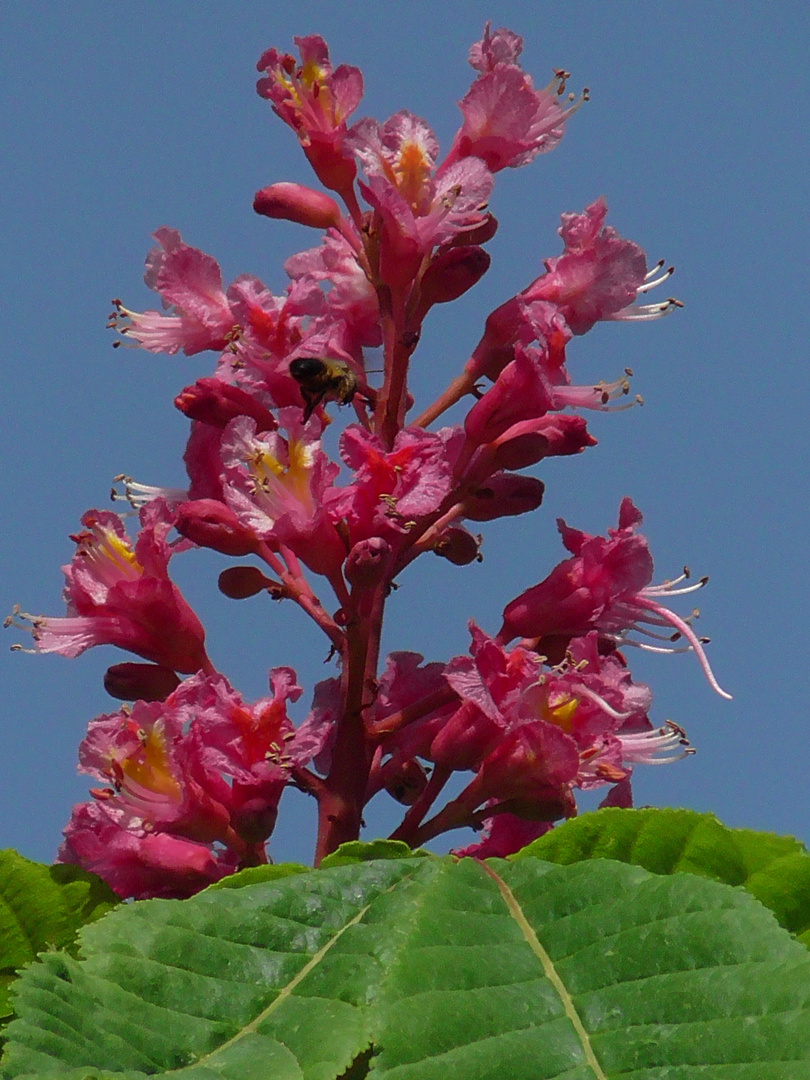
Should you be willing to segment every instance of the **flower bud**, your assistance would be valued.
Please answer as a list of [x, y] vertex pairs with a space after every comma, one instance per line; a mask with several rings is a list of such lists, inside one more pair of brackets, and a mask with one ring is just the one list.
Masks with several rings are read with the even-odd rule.
[[477, 245], [486, 243], [494, 237], [498, 229], [498, 222], [493, 214], [488, 213], [483, 223], [471, 230], [465, 232], [459, 235], [459, 239], [466, 244], [473, 244]]
[[265, 576], [259, 568], [251, 566], [239, 566], [228, 568], [220, 573], [218, 581], [218, 587], [223, 594], [232, 599], [244, 599], [253, 596], [266, 589], [277, 599], [283, 598], [279, 592], [284, 587]]
[[379, 537], [372, 537], [354, 544], [346, 560], [344, 572], [347, 581], [352, 587], [363, 590], [372, 588], [380, 582], [386, 570], [391, 550], [387, 541]]
[[494, 441], [520, 421], [540, 419], [553, 407], [553, 400], [540, 363], [526, 350], [518, 349], [514, 359], [498, 375], [494, 386], [483, 395], [473, 406], [465, 419], [465, 431], [469, 438], [478, 445]]
[[437, 765], [460, 771], [478, 768], [483, 758], [497, 742], [501, 732], [499, 725], [492, 717], [486, 715], [476, 703], [465, 699], [451, 716], [447, 718], [433, 739], [430, 747], [429, 756]]
[[109, 667], [104, 676], [104, 688], [111, 697], [126, 701], [163, 701], [179, 686], [181, 681], [174, 671], [166, 667], [155, 664], [131, 662], [123, 662]]
[[415, 759], [411, 759], [401, 764], [396, 773], [386, 782], [385, 787], [388, 793], [398, 802], [407, 806], [413, 805], [428, 783], [426, 772], [420, 763]]
[[526, 812], [532, 804], [565, 801], [565, 793], [576, 777], [579, 766], [579, 756], [576, 742], [553, 724], [538, 720], [522, 724], [506, 734], [484, 759], [474, 779], [467, 789], [471, 800], [480, 804], [490, 799], [509, 800], [509, 805], [503, 808], [520, 816], [533, 816]]
[[521, 421], [510, 428], [495, 440], [493, 444], [497, 449], [493, 464], [499, 469], [518, 470], [532, 465], [549, 456], [565, 456], [579, 453], [588, 447], [596, 445], [597, 441], [587, 430], [586, 423], [582, 417], [565, 414], [551, 414], [533, 420]]
[[280, 182], [262, 189], [255, 194], [253, 206], [255, 212], [269, 218], [286, 220], [324, 230], [339, 225], [341, 218], [339, 206], [329, 195], [296, 183]]
[[356, 164], [352, 155], [348, 152], [344, 153], [339, 144], [336, 145], [331, 133], [322, 135], [317, 131], [310, 129], [308, 133], [308, 144], [303, 146], [304, 153], [319, 180], [328, 188], [342, 194], [351, 188], [357, 173]]
[[254, 844], [263, 842], [270, 836], [275, 827], [278, 811], [277, 805], [269, 803], [267, 799], [258, 797], [247, 801], [236, 811], [232, 814], [231, 823], [235, 831], [248, 843]]
[[467, 530], [460, 526], [451, 526], [443, 531], [433, 548], [434, 553], [459, 566], [467, 565], [475, 561], [483, 561], [480, 551], [482, 536], [475, 537]]
[[176, 407], [191, 419], [222, 429], [233, 419], [238, 416], [248, 416], [255, 419], [258, 432], [276, 430], [277, 424], [273, 415], [262, 403], [240, 387], [228, 384], [216, 378], [201, 378], [195, 383], [184, 388], [174, 401]]
[[465, 372], [477, 379], [485, 376], [494, 382], [502, 370], [514, 357], [514, 345], [519, 328], [520, 302], [519, 297], [512, 297], [495, 309], [487, 316], [484, 333], [473, 354], [465, 365]]
[[253, 532], [241, 524], [232, 510], [226, 505], [214, 499], [199, 499], [183, 503], [178, 508], [175, 526], [178, 532], [194, 543], [231, 556], [244, 556], [255, 552], [258, 541]]
[[537, 463], [549, 454], [549, 441], [546, 436], [538, 432], [529, 431], [519, 434], [512, 438], [499, 440], [493, 444], [498, 447], [493, 462], [497, 468], [514, 471], [521, 470]]
[[528, 798], [502, 800], [492, 810], [498, 814], [505, 812], [526, 820], [548, 822], [556, 821], [576, 815], [577, 811], [575, 798], [571, 790], [566, 787], [555, 788], [545, 787], [539, 789]]
[[422, 277], [421, 286], [422, 303], [428, 305], [449, 302], [457, 299], [476, 284], [490, 267], [491, 257], [481, 246], [468, 246], [450, 247], [435, 257]]
[[465, 504], [464, 516], [475, 521], [486, 521], [505, 516], [514, 516], [533, 511], [541, 505], [544, 492], [544, 483], [536, 478], [509, 473], [500, 473], [494, 475], [468, 498]]

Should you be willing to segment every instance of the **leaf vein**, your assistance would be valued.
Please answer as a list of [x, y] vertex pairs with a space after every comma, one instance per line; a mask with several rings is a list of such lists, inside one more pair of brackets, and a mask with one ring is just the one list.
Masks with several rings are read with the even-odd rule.
[[[229, 977], [219, 970], [214, 974], [199, 971], [193, 968], [143, 955], [137, 956], [129, 956], [125, 958], [130, 962], [172, 971], [178, 971], [212, 983], [216, 985], [226, 983], [238, 987], [257, 985], [254, 976], [255, 972], [249, 972], [247, 978], [238, 979]], [[272, 951], [272, 955], [283, 956], [291, 955], [297, 958], [304, 958], [315, 954], [301, 952], [289, 954]], [[99, 978], [104, 979], [112, 985], [120, 986], [106, 975], [99, 975]], [[267, 989], [274, 989], [268, 982]]]
[[693, 973], [697, 975], [712, 971], [721, 971], [753, 965], [757, 967], [763, 964], [767, 965], [768, 960], [742, 960], [715, 964], [700, 965], [693, 967], [662, 970], [651, 974], [628, 978], [623, 978], [612, 983], [608, 983], [583, 991], [582, 994], [594, 993], [610, 987], [638, 984], [655, 979], [668, 978], [674, 975]]
[[230, 1039], [222, 1044], [209, 1054], [199, 1058], [195, 1064], [200, 1065], [211, 1058], [222, 1052], [242, 1038], [254, 1032], [265, 1019], [291, 996], [294, 990], [312, 969], [317, 965], [348, 929], [357, 924], [365, 915], [370, 905], [366, 905], [321, 947], [289, 982], [285, 987], [281, 988], [272, 1002]]
[[[693, 912], [683, 911], [677, 911], [669, 915], [660, 916], [644, 922], [637, 922], [612, 932], [606, 931], [600, 934], [598, 943], [600, 947], [628, 935], [634, 936], [638, 931], [646, 930], [651, 927], [661, 926], [687, 918], [692, 915], [700, 917], [709, 913], [732, 912], [739, 909], [735, 905], [729, 904], [711, 909], [701, 909]], [[604, 913], [612, 911], [617, 906], [613, 903], [608, 905], [600, 903], [554, 920], [555, 926], [563, 923], [566, 919], [580, 915], [585, 910], [598, 914], [600, 907]], [[598, 942], [590, 941], [572, 952], [561, 954], [556, 957], [557, 963], [575, 958], [593, 948]]]
[[507, 885], [485, 862], [479, 862], [480, 869], [493, 879], [500, 892], [505, 904], [520, 928], [529, 946], [541, 962], [544, 971], [560, 997], [565, 1011], [581, 1043], [585, 1058], [598, 1080], [608, 1080], [595, 1055], [589, 1036], [577, 1011], [571, 995], [556, 969], [554, 963], [538, 938], [523, 912], [516, 898]]

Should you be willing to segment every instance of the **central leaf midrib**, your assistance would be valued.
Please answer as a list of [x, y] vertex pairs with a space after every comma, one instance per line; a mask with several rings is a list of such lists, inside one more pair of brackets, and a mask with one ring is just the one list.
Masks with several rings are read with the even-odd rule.
[[479, 862], [480, 869], [494, 881], [500, 892], [508, 911], [517, 924], [529, 946], [541, 962], [544, 972], [559, 996], [566, 1015], [570, 1020], [582, 1047], [586, 1061], [593, 1071], [598, 1080], [608, 1080], [597, 1059], [588, 1034], [574, 1004], [572, 995], [557, 971], [553, 961], [539, 940], [515, 896], [506, 883], [490, 866], [483, 862]]

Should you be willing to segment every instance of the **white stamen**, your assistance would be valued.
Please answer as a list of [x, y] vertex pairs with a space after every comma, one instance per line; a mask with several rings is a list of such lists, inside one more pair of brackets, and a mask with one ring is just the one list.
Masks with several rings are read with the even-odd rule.
[[677, 308], [683, 307], [683, 303], [673, 298], [662, 303], [642, 305], [631, 305], [612, 315], [603, 316], [604, 321], [648, 321], [659, 318], [669, 314]]
[[677, 632], [668, 634], [660, 634], [654, 631], [648, 629], [640, 624], [636, 624], [632, 629], [637, 633], [641, 633], [648, 637], [658, 640], [668, 642], [673, 642], [680, 639], [681, 635]]
[[[696, 584], [679, 589], [671, 588], [676, 582], [663, 583], [662, 585], [650, 586], [643, 590], [644, 595], [653, 596], [670, 596], [685, 595], [703, 589], [708, 582], [709, 578], [705, 575]], [[677, 581], [684, 580], [681, 576]]]
[[119, 474], [113, 480], [114, 484], [120, 483], [124, 485], [124, 492], [118, 492], [114, 486], [110, 493], [112, 501], [118, 501], [127, 502], [134, 510], [138, 510], [148, 503], [159, 497], [164, 498], [172, 506], [188, 500], [188, 492], [182, 489], [155, 486], [142, 484], [123, 474]]
[[594, 691], [584, 686], [578, 686], [575, 692], [576, 696], [588, 698], [601, 709], [614, 719], [619, 720], [623, 720], [628, 718], [633, 714], [630, 712], [621, 712], [610, 706], [606, 700]]
[[[671, 721], [667, 721], [666, 726], [654, 731], [636, 733], [624, 735], [617, 733], [617, 737], [622, 745], [623, 760], [653, 765], [667, 764], [682, 759], [695, 753], [695, 749], [690, 745], [683, 729]], [[676, 754], [668, 753], [679, 747], [683, 748]], [[653, 754], [663, 754], [668, 755], [654, 757]]]
[[650, 645], [644, 642], [635, 641], [631, 638], [616, 638], [617, 642], [623, 647], [636, 647], [643, 651], [668, 655], [678, 654], [692, 652], [693, 650], [691, 646], [669, 647], [661, 647]]
[[[668, 279], [674, 272], [674, 266], [670, 266], [664, 273], [655, 278], [651, 278], [649, 273], [644, 282], [637, 290], [637, 294], [642, 294], [658, 286]], [[664, 264], [662, 262], [659, 266]]]

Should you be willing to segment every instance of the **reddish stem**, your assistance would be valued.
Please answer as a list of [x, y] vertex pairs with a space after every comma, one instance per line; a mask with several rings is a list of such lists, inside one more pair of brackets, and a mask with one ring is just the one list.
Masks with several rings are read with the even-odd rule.
[[443, 833], [452, 829], [477, 824], [475, 816], [470, 810], [468, 805], [460, 797], [445, 805], [442, 810], [427, 822], [416, 829], [407, 837], [398, 836], [399, 830], [392, 834], [392, 838], [405, 839], [411, 847], [417, 847]]
[[[351, 218], [358, 230], [362, 229], [363, 219], [363, 215], [355, 193], [353, 183], [347, 185], [339, 190], [338, 193], [343, 200], [349, 212]], [[341, 231], [354, 250], [356, 247], [356, 238], [352, 235], [350, 230], [345, 228], [341, 225]]]
[[412, 422], [412, 426], [426, 427], [444, 412], [468, 394], [473, 393], [477, 379], [465, 371], [453, 380], [442, 394]]
[[268, 860], [265, 841], [260, 841], [247, 845], [244, 852], [240, 857], [238, 869], [240, 869], [267, 864]]
[[397, 565], [397, 573], [425, 551], [432, 549], [442, 530], [462, 516], [465, 508], [465, 502], [462, 500], [453, 504], [446, 512], [441, 513], [440, 517], [431, 524], [427, 524], [416, 539], [402, 553]]
[[456, 691], [447, 685], [379, 721], [371, 727], [371, 734], [377, 737], [397, 731], [418, 719], [454, 701], [457, 697]]
[[378, 587], [368, 616], [358, 618], [347, 628], [342, 687], [343, 708], [338, 722], [331, 767], [319, 797], [319, 821], [315, 860], [316, 866], [341, 844], [358, 838], [362, 823], [362, 812], [373, 755], [373, 744], [366, 731], [364, 711], [374, 704], [369, 692], [375, 687], [384, 602], [384, 587]]
[[385, 360], [384, 371], [384, 384], [377, 397], [375, 412], [375, 423], [377, 431], [386, 446], [390, 449], [398, 432], [404, 427], [407, 397], [407, 377], [410, 358], [418, 339], [418, 334], [406, 333], [406, 288], [395, 289], [378, 287]]
[[299, 568], [299, 575], [294, 575], [275, 554], [266, 543], [261, 543], [256, 552], [273, 570], [281, 580], [288, 596], [296, 602], [321, 628], [341, 655], [344, 653], [346, 645], [345, 635], [324, 608], [320, 600], [314, 593]]
[[203, 665], [201, 669], [206, 675], [214, 675], [218, 673], [216, 668], [205, 653]]
[[290, 769], [290, 776], [292, 781], [298, 789], [305, 793], [314, 796], [317, 800], [322, 797], [324, 790], [324, 780], [308, 769], [302, 766], [296, 765], [292, 765]]
[[[446, 767], [436, 766], [424, 789], [412, 806], [408, 809], [402, 822], [395, 831], [391, 834], [390, 839], [401, 840], [407, 843], [412, 847], [416, 847], [421, 841], [416, 838], [420, 836], [420, 824], [451, 775], [452, 770]], [[436, 821], [445, 812], [442, 811], [431, 820]]]

